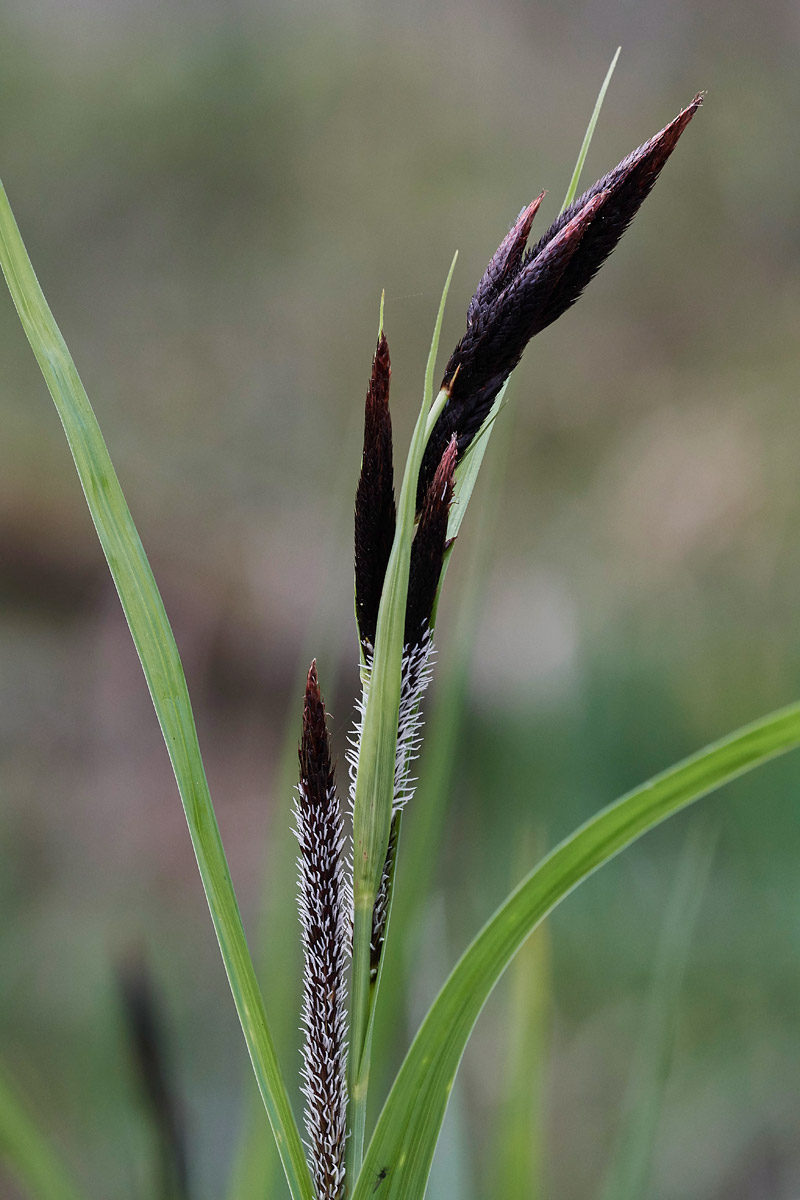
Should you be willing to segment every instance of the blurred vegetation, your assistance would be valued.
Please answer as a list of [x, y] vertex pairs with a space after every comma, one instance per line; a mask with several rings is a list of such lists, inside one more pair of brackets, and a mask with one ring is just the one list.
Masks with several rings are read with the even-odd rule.
[[[512, 385], [515, 425], [455, 765], [430, 934], [416, 982], [426, 996], [504, 893], [532, 818], [551, 844], [608, 800], [712, 737], [800, 695], [797, 329], [800, 321], [797, 12], [776, 2], [690, 5], [592, 0], [566, 9], [543, 0], [440, 0], [425, 4], [91, 3], [9, 0], [0, 11], [0, 170], [41, 281], [81, 371], [151, 558], [184, 656], [220, 823], [252, 940], [261, 922], [263, 858], [283, 841], [291, 801], [280, 778], [281, 747], [299, 719], [298, 661], [313, 651], [336, 688], [330, 699], [341, 762], [356, 677], [349, 514], [359, 457], [359, 418], [384, 286], [397, 445], [402, 455], [417, 406], [432, 318], [453, 248], [462, 251], [443, 338], [455, 342], [475, 279], [521, 205], [548, 186], [542, 229], [560, 203], [597, 88], [616, 44], [624, 50], [585, 169], [588, 183], [663, 124], [702, 87], [710, 96], [620, 249], [576, 310], [532, 345]], [[146, 949], [160, 987], [186, 1111], [195, 1197], [220, 1196], [237, 1138], [247, 1066], [171, 774], [141, 676], [51, 405], [8, 299], [0, 297], [0, 1002], [0, 1052], [93, 1195], [146, 1195], [151, 1134], [140, 1110], [115, 990], [114, 962], [154, 919], [160, 932]], [[665, 1200], [791, 1200], [800, 1190], [798, 993], [800, 989], [800, 763], [791, 756], [705, 802], [722, 833], [689, 961], [654, 1167], [654, 1194]], [[559, 1200], [596, 1196], [604, 1177], [686, 819], [679, 817], [589, 882], [551, 919], [552, 1035], [546, 1079], [548, 1179]], [[508, 994], [492, 1001], [465, 1061], [457, 1115], [478, 1178], [503, 1095]], [[468, 519], [441, 606], [438, 637], [444, 671], [478, 523]], [[271, 959], [268, 928], [263, 973], [267, 1002], [285, 986], [283, 949]], [[287, 1038], [286, 1073], [297, 1065]]]

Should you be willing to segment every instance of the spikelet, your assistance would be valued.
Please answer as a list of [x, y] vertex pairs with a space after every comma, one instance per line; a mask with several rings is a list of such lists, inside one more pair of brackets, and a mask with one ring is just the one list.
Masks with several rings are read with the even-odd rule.
[[302, 1026], [304, 1030], [302, 1088], [306, 1103], [304, 1112], [309, 1160], [318, 1200], [340, 1200], [344, 1189], [347, 1093], [346, 1088], [347, 1025], [345, 974], [349, 933], [343, 861], [344, 829], [331, 762], [324, 703], [317, 678], [316, 663], [312, 662], [307, 679], [299, 753], [300, 777], [294, 812], [300, 851], [298, 862], [299, 908], [304, 958]]
[[374, 645], [380, 599], [395, 532], [396, 514], [393, 484], [393, 462], [392, 429], [389, 405], [391, 366], [387, 340], [382, 331], [373, 360], [365, 407], [364, 438], [361, 469], [355, 500], [355, 592], [356, 614], [362, 645]]
[[442, 384], [451, 396], [434, 429], [423, 457], [417, 496], [419, 508], [444, 449], [454, 432], [458, 435], [458, 452], [462, 456], [488, 414], [501, 387], [521, 358], [528, 341], [561, 316], [574, 303], [614, 249], [656, 181], [685, 128], [703, 101], [699, 94], [671, 123], [619, 163], [564, 211], [531, 250], [521, 253], [541, 197], [524, 210], [490, 262], [469, 305], [466, 331], [447, 363]]

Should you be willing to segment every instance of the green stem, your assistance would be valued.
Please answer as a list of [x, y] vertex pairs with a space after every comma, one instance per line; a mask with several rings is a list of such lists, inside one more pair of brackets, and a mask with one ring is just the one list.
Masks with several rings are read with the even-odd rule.
[[346, 1155], [346, 1177], [352, 1184], [358, 1173], [363, 1158], [369, 1074], [369, 1056], [366, 1054], [366, 1073], [362, 1072], [369, 1007], [370, 944], [374, 895], [362, 894], [360, 900], [354, 907], [353, 962], [351, 981], [351, 1040], [348, 1060], [350, 1119], [350, 1127]]
[[442, 389], [434, 399], [433, 382], [445, 303], [458, 255], [452, 261], [438, 310], [426, 367], [422, 403], [410, 444], [398, 503], [396, 531], [384, 582], [378, 614], [374, 652], [361, 735], [353, 814], [353, 890], [354, 912], [348, 1075], [350, 1110], [350, 1132], [346, 1153], [347, 1188], [352, 1190], [361, 1166], [369, 1079], [371, 1014], [376, 994], [370, 982], [372, 914], [389, 842], [394, 785], [405, 615], [419, 471], [428, 437], [450, 396]]
[[[450, 397], [443, 389], [430, 407], [426, 396], [412, 437], [398, 507], [398, 525], [379, 610], [375, 652], [361, 742], [354, 817], [354, 911], [350, 1043], [348, 1065], [350, 1124], [345, 1171], [352, 1184], [360, 1168], [363, 1152], [370, 1067], [370, 1029], [379, 987], [370, 983], [372, 915], [389, 838], [393, 792], [403, 633], [411, 541], [413, 536], [418, 475], [424, 449], [432, 428]], [[383, 653], [390, 638], [395, 644], [393, 657]], [[387, 668], [394, 670], [394, 677], [389, 680]], [[379, 741], [388, 732], [384, 747]]]

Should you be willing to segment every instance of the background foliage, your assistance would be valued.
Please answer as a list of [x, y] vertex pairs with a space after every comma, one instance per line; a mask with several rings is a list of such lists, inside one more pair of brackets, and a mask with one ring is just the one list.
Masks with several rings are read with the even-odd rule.
[[[253, 942], [260, 923], [264, 844], [282, 845], [290, 798], [279, 778], [285, 726], [299, 727], [298, 662], [317, 652], [342, 756], [357, 672], [349, 533], [361, 417], [380, 289], [386, 287], [397, 443], [403, 447], [416, 412], [432, 317], [452, 249], [461, 249], [443, 339], [456, 342], [471, 289], [510, 219], [543, 186], [550, 188], [541, 228], [558, 209], [597, 88], [616, 44], [624, 47], [584, 176], [594, 179], [706, 87], [709, 98], [628, 237], [577, 310], [534, 343], [511, 387], [512, 440], [473, 658], [437, 888], [415, 974], [415, 1013], [521, 869], [516, 837], [523, 826], [552, 843], [611, 798], [695, 747], [800, 694], [797, 432], [798, 168], [792, 154], [800, 25], [786, 6], [588, 3], [567, 10], [541, 2], [297, 5], [8, 2], [0, 15], [0, 169], [36, 268], [88, 388], [164, 595], [187, 670], [220, 824]], [[147, 1139], [114, 1002], [112, 963], [144, 929], [175, 1039], [173, 1059], [185, 1092], [198, 1196], [218, 1195], [234, 1143], [247, 1067], [166, 755], [51, 403], [6, 297], [0, 297], [0, 663], [0, 1051], [92, 1193], [131, 1194], [146, 1176]], [[721, 833], [689, 960], [655, 1167], [659, 1197], [793, 1197], [800, 1187], [797, 1004], [800, 979], [798, 762], [789, 757], [705, 802]], [[567, 1200], [596, 1194], [603, 1177], [686, 818], [678, 818], [591, 880], [549, 923], [552, 1036], [546, 1064], [547, 1145], [552, 1193]], [[497, 994], [467, 1054], [458, 1103], [480, 1175], [503, 1098], [506, 995]], [[443, 680], [477, 528], [481, 480], [437, 621]], [[287, 950], [278, 944], [262, 975], [267, 1001], [291, 976]], [[442, 1154], [464, 1151], [456, 1120]], [[297, 1061], [289, 1038], [281, 1051], [288, 1075]], [[273, 897], [294, 874], [274, 871]]]

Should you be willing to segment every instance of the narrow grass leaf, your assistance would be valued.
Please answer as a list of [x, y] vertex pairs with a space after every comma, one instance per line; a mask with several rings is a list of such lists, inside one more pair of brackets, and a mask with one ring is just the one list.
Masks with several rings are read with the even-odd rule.
[[583, 825], [540, 863], [508, 898], [461, 958], [430, 1010], [413, 1043], [392, 1088], [367, 1151], [352, 1200], [423, 1200], [439, 1129], [460, 1061], [475, 1023], [492, 989], [526, 938], [555, 906], [585, 879], [647, 831], [701, 797], [759, 765], [800, 745], [800, 702], [768, 716], [711, 745], [630, 792]]
[[[477, 1168], [479, 1141], [475, 1136], [474, 1114], [469, 1111], [464, 1077], [456, 1080], [450, 1099], [431, 1167], [428, 1194], [436, 1200], [475, 1200], [484, 1195], [494, 1197], [503, 1195], [493, 1188], [487, 1193], [481, 1193]], [[444, 893], [440, 889], [436, 894], [428, 897], [424, 913], [424, 935], [414, 963], [414, 987], [409, 994], [404, 1026], [415, 1028], [425, 1012], [423, 997], [432, 995], [441, 975], [441, 963], [448, 960], [452, 950], [448, 928], [448, 912]]]
[[293, 1200], [312, 1200], [313, 1190], [299, 1134], [282, 1077], [247, 944], [208, 787], [181, 661], [156, 583], [83, 385], [38, 283], [5, 194], [0, 183], [0, 262], [20, 319], [62, 421], [90, 512], [113, 578], [139, 656], [175, 774], [221, 954], [256, 1077], [280, 1152]]
[[613, 75], [621, 50], [621, 46], [616, 50], [596, 100], [595, 104], [579, 153], [566, 195], [560, 211], [563, 212], [573, 202], [576, 197], [582, 172], [609, 84]]
[[[330, 584], [338, 571], [339, 553], [352, 524], [352, 448], [359, 442], [363, 417], [354, 405], [337, 450], [331, 457], [332, 472], [326, 488], [332, 501], [326, 508], [327, 534], [321, 540], [327, 548], [318, 568], [318, 586], [288, 695], [297, 702], [288, 705], [277, 763], [268, 792], [271, 820], [265, 853], [254, 954], [257, 975], [261, 981], [280, 1060], [287, 1075], [296, 1069], [299, 1052], [299, 1021], [301, 965], [300, 943], [296, 930], [296, 844], [289, 815], [297, 771], [298, 715], [310, 659], [315, 655], [324, 666], [328, 695], [335, 695], [342, 657], [348, 652], [340, 645], [338, 622], [333, 617]], [[257, 1089], [247, 1080], [239, 1137], [234, 1153], [225, 1196], [227, 1200], [250, 1200], [254, 1197], [277, 1197], [282, 1194], [283, 1173], [274, 1140], [266, 1133], [264, 1107]], [[282, 964], [280, 971], [268, 970], [270, 961]]]
[[21, 1097], [6, 1075], [5, 1070], [0, 1067], [0, 1160], [28, 1194], [36, 1200], [85, 1200], [85, 1195], [78, 1189]]

